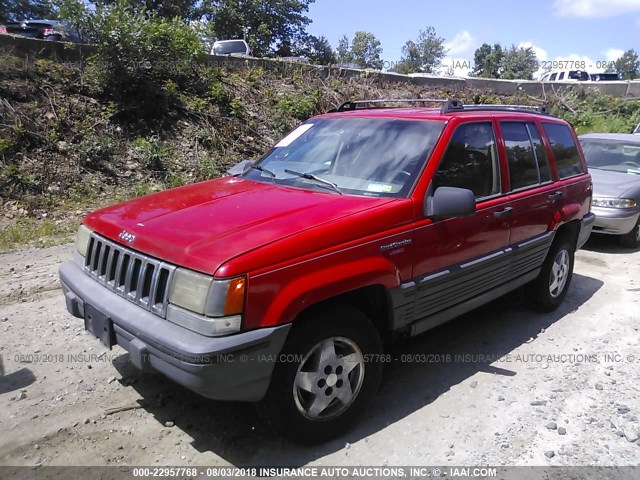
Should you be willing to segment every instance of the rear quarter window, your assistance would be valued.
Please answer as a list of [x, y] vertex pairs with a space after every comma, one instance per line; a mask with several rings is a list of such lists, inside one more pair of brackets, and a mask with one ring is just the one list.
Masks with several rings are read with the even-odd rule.
[[549, 140], [557, 166], [558, 174], [561, 179], [567, 178], [584, 173], [577, 147], [570, 129], [567, 125], [559, 124], [543, 123], [543, 127]]

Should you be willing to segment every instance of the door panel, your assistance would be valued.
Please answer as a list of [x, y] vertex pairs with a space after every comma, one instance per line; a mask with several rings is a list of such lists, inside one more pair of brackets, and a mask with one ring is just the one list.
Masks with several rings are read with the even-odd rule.
[[457, 127], [434, 175], [430, 192], [441, 186], [451, 186], [471, 189], [477, 197], [477, 211], [473, 216], [438, 220], [422, 219], [417, 222], [414, 237], [414, 249], [415, 255], [413, 279], [392, 293], [395, 311], [395, 327], [399, 328], [481, 294], [504, 280], [509, 272], [509, 254], [505, 251], [509, 242], [511, 220], [510, 202], [508, 196], [502, 194], [502, 182], [493, 126], [491, 122], [466, 122]]

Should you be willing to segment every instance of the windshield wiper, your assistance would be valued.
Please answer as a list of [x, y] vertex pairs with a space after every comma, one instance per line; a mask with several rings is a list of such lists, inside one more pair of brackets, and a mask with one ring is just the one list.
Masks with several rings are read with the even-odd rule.
[[332, 189], [341, 195], [343, 195], [343, 193], [336, 184], [327, 180], [317, 176], [311, 173], [303, 173], [291, 170], [285, 169], [284, 172], [290, 174], [306, 179], [315, 181], [322, 184], [330, 186]]
[[249, 164], [249, 168], [258, 170], [259, 171], [267, 174], [273, 178], [276, 178], [277, 176], [275, 173], [259, 165], [251, 164]]

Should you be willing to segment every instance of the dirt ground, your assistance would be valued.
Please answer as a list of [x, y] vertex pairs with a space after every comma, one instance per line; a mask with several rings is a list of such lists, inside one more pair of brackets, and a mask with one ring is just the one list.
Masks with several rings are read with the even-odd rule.
[[640, 458], [640, 251], [631, 252], [620, 249], [612, 238], [594, 238], [577, 255], [574, 279], [566, 301], [556, 312], [542, 316], [525, 307], [527, 290], [519, 291], [415, 339], [391, 346], [394, 361], [386, 370], [381, 390], [357, 428], [339, 440], [311, 448], [293, 445], [275, 436], [260, 412], [253, 405], [208, 401], [157, 375], [141, 374], [130, 364], [126, 352], [117, 346], [110, 352], [84, 331], [82, 321], [67, 314], [57, 278], [57, 266], [71, 254], [72, 245], [0, 255], [0, 352], [5, 367], [0, 382], [0, 465], [329, 465], [637, 465]]

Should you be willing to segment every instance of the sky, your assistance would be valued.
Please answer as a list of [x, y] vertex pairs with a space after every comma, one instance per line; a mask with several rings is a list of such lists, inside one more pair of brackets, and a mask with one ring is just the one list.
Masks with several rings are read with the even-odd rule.
[[437, 35], [445, 39], [448, 53], [442, 65], [454, 67], [455, 75], [466, 76], [473, 63], [474, 50], [484, 43], [533, 47], [540, 63], [558, 60], [585, 61], [586, 70], [592, 73], [604, 71], [608, 62], [614, 61], [630, 48], [640, 52], [640, 0], [421, 0], [317, 0], [310, 7], [308, 15], [314, 22], [307, 29], [313, 35], [327, 37], [334, 48], [344, 34], [351, 40], [356, 31], [363, 30], [375, 34], [382, 44], [385, 67], [400, 59], [402, 47], [407, 40], [416, 39], [420, 30], [430, 26], [435, 27]]

